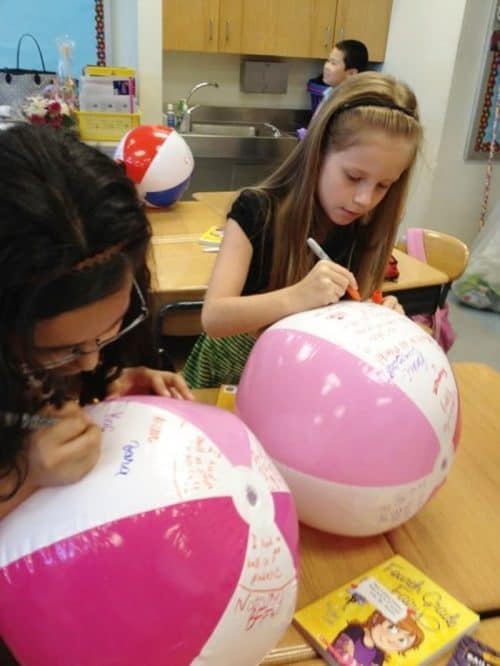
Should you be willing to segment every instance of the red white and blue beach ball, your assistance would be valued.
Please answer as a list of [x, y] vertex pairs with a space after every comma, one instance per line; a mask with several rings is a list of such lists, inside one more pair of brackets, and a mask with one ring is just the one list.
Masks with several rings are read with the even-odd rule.
[[194, 160], [191, 150], [183, 138], [172, 128], [159, 125], [142, 125], [127, 132], [120, 142], [115, 152], [115, 159], [124, 163], [127, 175], [136, 185], [140, 197], [147, 204], [154, 207], [168, 207], [179, 199], [188, 185], [194, 166]]
[[39, 490], [0, 522], [0, 634], [22, 666], [184, 666], [188, 664], [254, 666], [278, 641], [293, 617], [297, 591], [298, 525], [293, 500], [284, 481], [252, 433], [235, 415], [208, 405], [165, 398], [144, 396], [103, 402], [87, 410], [103, 432], [101, 456], [95, 468], [77, 484]]

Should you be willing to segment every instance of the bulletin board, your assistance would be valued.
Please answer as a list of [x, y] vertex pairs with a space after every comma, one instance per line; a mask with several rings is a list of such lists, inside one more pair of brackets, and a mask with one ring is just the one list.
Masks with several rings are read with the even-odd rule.
[[478, 96], [466, 149], [466, 159], [488, 159], [493, 141], [493, 153], [495, 161], [500, 159], [500, 120], [498, 116], [500, 112], [498, 108], [500, 104], [500, 0], [497, 0], [492, 22], [488, 30], [488, 48]]
[[[56, 39], [66, 35], [75, 42], [72, 66], [72, 73], [75, 78], [79, 77], [84, 66], [88, 64], [106, 65], [106, 49], [104, 23], [104, 5], [106, 0], [73, 0], [69, 1], [47, 0], [36, 2], [32, 0], [0, 0], [0, 67], [15, 67], [18, 38], [24, 33], [31, 33], [39, 42], [48, 71], [57, 71], [59, 56]], [[34, 44], [29, 40], [23, 40], [20, 58], [20, 67], [40, 69], [40, 60]]]

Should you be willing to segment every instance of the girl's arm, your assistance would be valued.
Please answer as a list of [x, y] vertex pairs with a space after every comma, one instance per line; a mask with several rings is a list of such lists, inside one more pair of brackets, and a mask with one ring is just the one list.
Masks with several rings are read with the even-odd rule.
[[265, 327], [290, 314], [337, 302], [344, 294], [347, 286], [354, 281], [352, 274], [344, 268], [330, 261], [318, 261], [305, 278], [296, 284], [263, 294], [240, 296], [248, 274], [253, 252], [251, 243], [237, 222], [229, 218], [224, 231], [224, 237], [209, 284], [202, 311], [202, 322], [204, 330], [211, 336], [220, 337], [253, 332]]

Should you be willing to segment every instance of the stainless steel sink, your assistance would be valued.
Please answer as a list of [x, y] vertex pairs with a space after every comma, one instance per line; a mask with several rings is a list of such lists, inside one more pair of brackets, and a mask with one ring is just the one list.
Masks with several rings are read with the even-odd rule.
[[277, 139], [271, 135], [266, 136], [252, 135], [222, 134], [196, 133], [192, 132], [182, 135], [192, 151], [194, 158], [208, 158], [235, 159], [239, 161], [256, 162], [278, 161], [284, 159], [293, 149], [297, 143], [297, 139], [292, 136], [281, 136]]
[[191, 125], [191, 130], [190, 134], [196, 134], [214, 136], [247, 137], [262, 137], [281, 138], [281, 131], [273, 124], [266, 122], [257, 122], [251, 123], [240, 121], [193, 121]]
[[191, 134], [209, 135], [216, 136], [251, 137], [257, 136], [257, 129], [255, 125], [250, 125], [242, 123], [216, 123], [212, 122], [208, 123], [202, 122], [192, 122], [191, 130]]
[[195, 166], [190, 184], [183, 197], [188, 199], [194, 191], [233, 190], [259, 182], [281, 164], [298, 143], [294, 129], [305, 124], [301, 116], [294, 113], [271, 109], [255, 109], [224, 107], [210, 107], [201, 105], [192, 112], [191, 131], [181, 134], [194, 155]]

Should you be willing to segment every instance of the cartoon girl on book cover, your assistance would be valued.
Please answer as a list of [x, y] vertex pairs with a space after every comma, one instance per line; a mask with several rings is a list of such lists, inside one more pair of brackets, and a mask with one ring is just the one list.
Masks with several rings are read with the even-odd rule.
[[374, 611], [364, 623], [351, 622], [340, 632], [326, 649], [332, 654], [339, 663], [346, 666], [383, 666], [386, 656], [395, 653], [403, 654], [410, 649], [416, 649], [424, 639], [424, 633], [411, 615], [411, 613], [397, 623], [390, 622], [380, 611]]

